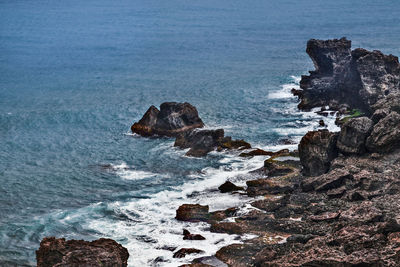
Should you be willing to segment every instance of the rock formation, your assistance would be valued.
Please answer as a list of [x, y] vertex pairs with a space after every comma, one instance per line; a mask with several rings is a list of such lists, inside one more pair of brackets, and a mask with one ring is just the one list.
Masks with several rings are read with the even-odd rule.
[[95, 266], [105, 266], [126, 267], [129, 255], [128, 250], [114, 240], [102, 238], [91, 242], [80, 240], [70, 240], [66, 241], [64, 238], [46, 237], [40, 242], [40, 248], [36, 251], [37, 265], [39, 267], [61, 267], [74, 266], [78, 267]]
[[340, 39], [328, 40], [318, 40], [312, 39], [308, 41], [306, 50], [313, 62], [315, 67], [315, 71], [310, 71], [310, 76], [302, 76], [300, 83], [301, 90], [296, 90], [292, 92], [301, 99], [299, 108], [303, 110], [309, 110], [314, 107], [320, 107], [328, 105], [332, 109], [340, 110], [342, 107], [349, 108], [357, 108], [362, 110], [368, 114], [371, 110], [371, 106], [391, 93], [398, 92], [400, 85], [400, 65], [397, 57], [390, 55], [385, 55], [379, 51], [369, 51], [359, 48], [351, 51], [351, 42], [345, 38]]
[[147, 137], [156, 135], [159, 136], [165, 136], [174, 137], [183, 132], [197, 128], [201, 128], [205, 126], [198, 115], [197, 109], [195, 107], [188, 103], [165, 102], [160, 105], [160, 111], [155, 106], [151, 106], [144, 115], [140, 121], [133, 124], [131, 128], [132, 132]]

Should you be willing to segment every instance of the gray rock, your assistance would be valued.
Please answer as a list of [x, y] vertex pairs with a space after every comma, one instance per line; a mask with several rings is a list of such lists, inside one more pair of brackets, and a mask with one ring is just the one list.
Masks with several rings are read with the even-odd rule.
[[356, 118], [350, 119], [342, 125], [341, 130], [338, 137], [337, 146], [340, 152], [347, 154], [361, 154], [365, 152], [365, 142], [372, 129], [373, 124], [372, 120], [366, 117], [360, 117]]
[[384, 118], [388, 115], [389, 115], [390, 111], [390, 110], [386, 108], [381, 108], [383, 109], [379, 109], [374, 112], [371, 118], [371, 119], [375, 124], [379, 122], [380, 120]]
[[174, 146], [181, 148], [181, 149], [190, 148], [190, 150], [185, 155], [198, 157], [205, 156], [209, 152], [213, 150], [221, 143], [224, 138], [224, 129], [218, 129], [216, 130], [197, 130], [189, 131], [182, 133], [178, 135], [175, 141]]
[[316, 176], [325, 173], [329, 170], [331, 161], [338, 155], [338, 151], [336, 147], [336, 143], [338, 135], [339, 134], [330, 132], [324, 129], [325, 130], [314, 131], [308, 132], [301, 140], [299, 147], [299, 153], [300, 161], [303, 167], [303, 174], [309, 176]]
[[366, 146], [369, 151], [374, 152], [383, 153], [392, 151], [396, 148], [400, 147], [400, 114], [392, 111], [389, 115], [382, 119], [374, 126], [370, 136], [368, 137], [366, 142]]

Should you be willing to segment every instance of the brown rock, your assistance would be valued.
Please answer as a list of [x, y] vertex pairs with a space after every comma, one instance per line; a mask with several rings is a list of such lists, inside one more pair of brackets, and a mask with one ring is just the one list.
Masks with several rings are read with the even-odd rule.
[[184, 237], [182, 238], [185, 240], [205, 240], [205, 239], [202, 235], [198, 234], [191, 234], [188, 230], [184, 229], [183, 232]]
[[60, 267], [74, 266], [78, 267], [95, 266], [110, 266], [123, 267], [127, 266], [127, 262], [129, 255], [128, 250], [114, 240], [102, 238], [91, 242], [82, 240], [69, 240], [67, 241], [63, 238], [56, 239], [55, 237], [45, 237], [40, 244], [40, 248], [36, 251], [37, 265], [39, 267], [51, 267], [55, 266]]
[[173, 254], [173, 258], [184, 258], [186, 255], [191, 254], [195, 254], [204, 253], [204, 251], [198, 249], [192, 248], [182, 248]]
[[221, 193], [233, 192], [234, 191], [244, 190], [244, 188], [243, 187], [239, 187], [232, 183], [233, 182], [227, 181], [225, 183], [218, 187], [218, 189], [219, 189]]
[[177, 209], [176, 214], [176, 219], [182, 221], [198, 222], [199, 221], [207, 221], [209, 217], [209, 206], [204, 206], [197, 204], [183, 204]]

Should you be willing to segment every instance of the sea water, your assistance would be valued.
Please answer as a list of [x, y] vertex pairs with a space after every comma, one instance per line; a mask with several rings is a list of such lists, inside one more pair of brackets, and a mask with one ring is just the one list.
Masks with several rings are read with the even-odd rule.
[[[245, 1], [228, 0], [114, 1], [1, 0], [0, 5], [0, 266], [34, 266], [36, 249], [44, 236], [91, 240], [103, 237], [113, 238], [129, 249], [129, 266], [175, 266], [189, 261], [198, 255], [173, 260], [170, 248], [194, 247], [205, 251], [204, 256], [213, 255], [220, 247], [252, 237], [209, 233], [206, 224], [177, 222], [174, 218], [177, 207], [184, 203], [208, 204], [212, 211], [237, 206], [244, 212], [252, 209], [248, 204], [250, 200], [243, 196], [218, 193], [217, 187], [228, 179], [241, 186], [252, 177], [248, 172], [261, 167], [266, 157], [240, 158], [237, 152], [210, 153], [206, 158], [184, 157], [185, 151], [174, 148], [172, 139], [148, 139], [130, 134], [130, 125], [139, 119], [150, 105], [158, 105], [166, 101], [187, 101], [194, 105], [208, 128], [224, 128], [227, 135], [246, 140], [256, 147], [272, 150], [284, 148], [296, 149], [296, 145], [282, 145], [281, 141], [286, 138], [296, 142], [309, 130], [317, 129], [320, 117], [314, 113], [299, 112], [296, 107], [298, 100], [290, 95], [291, 88], [298, 86], [300, 76], [314, 67], [305, 52], [306, 41], [311, 38], [338, 38], [345, 36], [353, 41], [353, 48], [381, 49], [385, 53], [400, 54], [400, 1], [348, 0], [326, 1], [319, 0]], [[183, 228], [206, 236], [206, 241], [181, 240]], [[325, 119], [330, 130], [336, 130], [332, 118]]]

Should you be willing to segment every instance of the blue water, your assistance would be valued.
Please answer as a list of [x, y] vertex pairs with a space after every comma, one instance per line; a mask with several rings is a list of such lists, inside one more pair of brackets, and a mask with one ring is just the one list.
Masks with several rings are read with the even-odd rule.
[[[53, 235], [59, 237], [93, 239], [105, 236], [115, 239], [128, 247], [131, 254], [130, 266], [144, 266], [153, 264], [151, 260], [161, 255], [165, 261], [159, 265], [178, 264], [171, 259], [172, 252], [159, 249], [161, 245], [183, 245], [180, 234], [183, 225], [173, 220], [174, 210], [180, 203], [207, 203], [211, 198], [215, 209], [246, 200], [222, 197], [211, 190], [228, 178], [244, 182], [247, 170], [262, 166], [262, 159], [246, 161], [231, 153], [213, 153], [203, 160], [184, 157], [184, 152], [174, 149], [171, 139], [145, 139], [129, 135], [130, 125], [141, 117], [150, 105], [158, 105], [165, 101], [188, 101], [197, 107], [201, 117], [208, 127], [222, 127], [235, 138], [244, 138], [255, 146], [276, 149], [280, 138], [290, 138], [297, 142], [303, 133], [317, 126], [316, 116], [296, 111], [296, 100], [287, 93], [298, 81], [298, 77], [313, 67], [305, 51], [306, 41], [311, 38], [338, 38], [345, 36], [353, 41], [353, 47], [362, 47], [400, 55], [400, 2], [368, 0], [348, 1], [295, 0], [267, 1], [206, 0], [198, 1], [112, 1], [0, 0], [0, 266], [35, 266], [35, 251], [44, 236]], [[232, 241], [230, 236], [207, 234], [208, 243], [201, 248], [210, 254], [218, 248], [212, 241], [223, 239], [222, 245]], [[201, 231], [207, 226], [198, 224], [196, 230]]]

